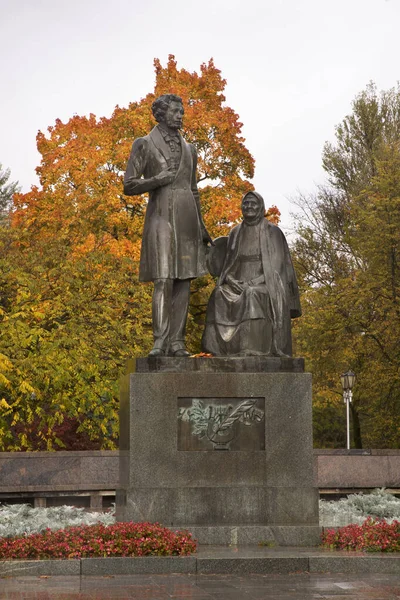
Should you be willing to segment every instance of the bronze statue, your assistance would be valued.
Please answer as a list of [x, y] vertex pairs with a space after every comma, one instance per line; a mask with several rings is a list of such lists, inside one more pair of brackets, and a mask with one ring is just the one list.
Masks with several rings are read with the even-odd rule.
[[158, 123], [148, 135], [134, 141], [124, 180], [124, 194], [131, 196], [149, 192], [149, 199], [145, 217], [140, 262], [139, 281], [154, 281], [152, 308], [152, 317], [154, 344], [149, 356], [189, 356], [185, 346], [185, 333], [190, 291], [190, 280], [206, 274], [205, 246], [212, 241], [205, 227], [201, 214], [196, 175], [197, 155], [194, 146], [185, 142], [179, 132], [184, 111], [181, 97], [169, 93], [156, 99], [152, 106], [153, 115]]
[[202, 351], [219, 356], [249, 356], [253, 355], [284, 356], [292, 356], [291, 319], [301, 316], [301, 312], [297, 282], [286, 240], [281, 230], [264, 218], [264, 200], [258, 192], [248, 192], [242, 199], [243, 222], [232, 229], [228, 238], [219, 238], [210, 250], [210, 271], [219, 276], [216, 287], [210, 298], [207, 310], [206, 325], [202, 341]]

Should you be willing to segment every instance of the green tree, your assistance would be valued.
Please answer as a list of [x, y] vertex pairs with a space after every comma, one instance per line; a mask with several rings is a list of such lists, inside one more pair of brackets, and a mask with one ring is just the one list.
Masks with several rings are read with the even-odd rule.
[[[10, 169], [4, 170], [0, 162], [0, 324], [7, 309], [9, 308], [12, 296], [11, 289], [10, 274], [12, 267], [6, 257], [11, 241], [10, 233], [7, 226], [9, 211], [12, 206], [13, 195], [19, 190], [17, 182], [9, 182], [10, 174]], [[12, 364], [9, 358], [2, 352], [0, 347], [0, 389], [5, 389], [11, 386], [9, 375], [12, 368]], [[0, 406], [2, 400], [0, 391]]]
[[15, 193], [19, 191], [18, 182], [9, 182], [10, 175], [11, 173], [9, 169], [4, 170], [2, 165], [0, 162], [0, 223], [4, 220], [10, 209], [12, 205], [12, 200]]
[[355, 447], [399, 447], [400, 439], [400, 203], [400, 88], [379, 93], [371, 83], [353, 102], [353, 110], [336, 129], [336, 143], [324, 145], [323, 164], [328, 176], [328, 186], [319, 188], [312, 198], [303, 197], [298, 200], [302, 218], [294, 248], [294, 256], [301, 283], [304, 316], [295, 326], [297, 351], [306, 356], [314, 378], [314, 408], [315, 442], [317, 446], [344, 446], [345, 436], [344, 409], [339, 378], [339, 372], [352, 368], [358, 377], [351, 409], [353, 428], [353, 443]]
[[[226, 105], [223, 93], [226, 83], [212, 61], [202, 65], [199, 73], [178, 69], [174, 57], [170, 56], [165, 67], [155, 60], [156, 83], [154, 91], [126, 108], [117, 107], [110, 118], [73, 116], [66, 124], [59, 120], [44, 133], [38, 133], [37, 142], [42, 161], [37, 170], [41, 184], [25, 194], [15, 194], [10, 226], [0, 241], [3, 259], [0, 286], [6, 292], [0, 317], [0, 357], [3, 361], [4, 378], [0, 380], [0, 450], [63, 447], [64, 439], [60, 429], [69, 418], [79, 433], [85, 433], [101, 447], [115, 447], [118, 435], [118, 383], [128, 358], [147, 354], [152, 345], [151, 316], [151, 286], [138, 284], [138, 264], [146, 196], [130, 198], [123, 196], [123, 175], [133, 139], [147, 134], [155, 123], [151, 113], [151, 105], [156, 96], [171, 92], [182, 96], [185, 108], [184, 137], [196, 144], [199, 154], [198, 173], [203, 211], [208, 230], [215, 236], [220, 235], [240, 216], [240, 196], [252, 187], [248, 180], [253, 175], [254, 161], [244, 144], [238, 115]], [[203, 278], [194, 282], [189, 327], [189, 346], [195, 352], [199, 350], [199, 329], [210, 279]]]

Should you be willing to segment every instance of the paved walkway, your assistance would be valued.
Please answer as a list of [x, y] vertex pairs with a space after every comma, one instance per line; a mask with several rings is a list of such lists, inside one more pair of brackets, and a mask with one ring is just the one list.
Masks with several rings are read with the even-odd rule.
[[299, 573], [287, 575], [249, 575], [245, 576], [221, 575], [125, 575], [98, 577], [20, 577], [0, 579], [0, 600], [126, 600], [130, 599], [143, 600], [274, 600], [400, 600], [400, 577], [396, 575], [381, 575], [315, 574]]

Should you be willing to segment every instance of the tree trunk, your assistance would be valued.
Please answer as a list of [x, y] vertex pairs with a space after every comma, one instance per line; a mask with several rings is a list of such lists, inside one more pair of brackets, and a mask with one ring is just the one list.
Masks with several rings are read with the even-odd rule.
[[353, 403], [350, 406], [352, 418], [353, 430], [353, 439], [354, 447], [358, 449], [362, 449], [362, 445], [361, 430], [359, 417], [358, 412], [356, 408]]

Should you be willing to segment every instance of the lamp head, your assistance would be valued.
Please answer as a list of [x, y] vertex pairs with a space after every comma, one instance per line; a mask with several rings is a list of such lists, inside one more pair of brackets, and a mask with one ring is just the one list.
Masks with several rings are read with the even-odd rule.
[[340, 378], [341, 378], [341, 382], [343, 390], [345, 391], [350, 390], [352, 389], [355, 382], [355, 376], [354, 372], [350, 371], [347, 372], [342, 374]]

